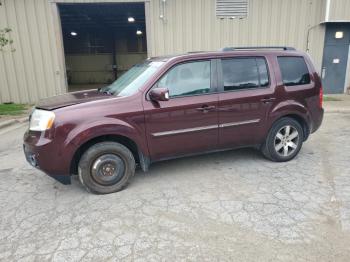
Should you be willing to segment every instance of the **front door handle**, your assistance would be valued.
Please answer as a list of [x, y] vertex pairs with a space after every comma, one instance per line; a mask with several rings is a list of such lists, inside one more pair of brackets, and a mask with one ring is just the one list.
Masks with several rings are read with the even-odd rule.
[[209, 111], [213, 110], [217, 107], [213, 106], [209, 106], [205, 105], [199, 108], [196, 108], [196, 110], [201, 111], [205, 113]]
[[269, 98], [265, 98], [261, 99], [261, 102], [266, 103], [270, 103], [276, 100], [276, 98], [271, 98], [273, 97]]

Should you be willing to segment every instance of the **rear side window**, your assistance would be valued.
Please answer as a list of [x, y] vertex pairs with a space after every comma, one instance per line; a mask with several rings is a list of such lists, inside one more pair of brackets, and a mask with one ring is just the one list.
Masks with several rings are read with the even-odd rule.
[[309, 84], [310, 82], [310, 75], [307, 66], [303, 57], [278, 57], [278, 62], [281, 70], [282, 78], [283, 82], [285, 86], [291, 86]]
[[265, 87], [269, 85], [269, 80], [267, 67], [265, 59], [261, 58], [256, 58], [256, 60], [258, 68], [259, 73], [260, 85], [261, 86]]
[[245, 89], [256, 88], [261, 87], [268, 86], [269, 82], [267, 66], [265, 60], [266, 59], [253, 57], [251, 58], [237, 58], [223, 59], [222, 61], [223, 83], [224, 87], [224, 91], [229, 91]]

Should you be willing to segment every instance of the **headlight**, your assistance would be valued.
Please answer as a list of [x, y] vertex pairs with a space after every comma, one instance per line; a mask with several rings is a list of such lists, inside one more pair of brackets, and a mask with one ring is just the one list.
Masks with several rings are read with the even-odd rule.
[[44, 131], [51, 128], [53, 124], [55, 117], [55, 116], [54, 112], [45, 110], [35, 109], [32, 114], [31, 116], [29, 129], [33, 131]]

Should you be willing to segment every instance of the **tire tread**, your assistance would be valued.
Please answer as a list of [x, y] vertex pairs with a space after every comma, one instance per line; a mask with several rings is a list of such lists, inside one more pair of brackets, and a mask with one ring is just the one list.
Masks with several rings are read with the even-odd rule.
[[[291, 160], [298, 154], [302, 146], [304, 134], [303, 133], [303, 129], [299, 122], [293, 118], [289, 117], [284, 117], [279, 119], [272, 125], [272, 126], [267, 136], [267, 137], [261, 147], [261, 151], [264, 156], [268, 159], [272, 161], [279, 162], [283, 162]], [[300, 140], [298, 149], [290, 156], [292, 157], [284, 158], [283, 158], [279, 156], [273, 152], [273, 145], [275, 134], [281, 126], [286, 125], [286, 124], [293, 125], [298, 129]]]
[[[78, 176], [80, 181], [82, 185], [88, 192], [96, 194], [106, 194], [120, 191], [124, 189], [128, 184], [130, 179], [134, 175], [135, 171], [135, 160], [132, 153], [128, 148], [121, 144], [116, 142], [101, 142], [91, 146], [82, 156], [79, 162], [78, 169]], [[107, 186], [100, 185], [92, 181], [89, 169], [92, 161], [97, 154], [109, 152], [111, 151], [116, 153], [123, 158], [125, 163], [126, 173], [121, 180], [116, 183], [115, 185]]]

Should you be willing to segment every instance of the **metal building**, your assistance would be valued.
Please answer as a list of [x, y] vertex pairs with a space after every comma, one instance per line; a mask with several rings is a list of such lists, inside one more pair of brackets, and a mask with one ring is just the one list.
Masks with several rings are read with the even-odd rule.
[[309, 52], [322, 76], [325, 93], [343, 93], [350, 87], [350, 11], [350, 0], [143, 0], [0, 0], [0, 28], [12, 28], [10, 35], [14, 42], [15, 53], [8, 50], [0, 51], [0, 102], [33, 103], [42, 98], [74, 90], [83, 86], [95, 87], [112, 81], [131, 66], [146, 57], [202, 50], [215, 50], [227, 46], [258, 46], [277, 45], [290, 46]]

